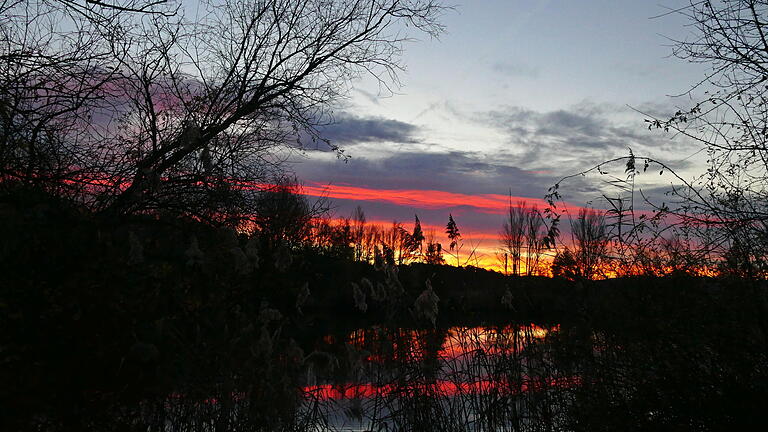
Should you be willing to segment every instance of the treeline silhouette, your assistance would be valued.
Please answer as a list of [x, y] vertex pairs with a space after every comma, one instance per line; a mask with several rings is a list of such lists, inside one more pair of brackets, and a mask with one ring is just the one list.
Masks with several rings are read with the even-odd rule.
[[[438, 234], [433, 227], [425, 232], [416, 213], [411, 229], [396, 220], [389, 225], [369, 222], [362, 207], [357, 206], [350, 216], [331, 216], [327, 201], [310, 202], [295, 179], [285, 179], [264, 190], [257, 200], [256, 212], [241, 230], [257, 233], [272, 245], [282, 244], [294, 248], [310, 248], [322, 253], [341, 258], [378, 264], [399, 265], [421, 262], [429, 264], [446, 264], [460, 266], [489, 267], [506, 275], [561, 277], [570, 280], [592, 280], [636, 275], [661, 276], [676, 274], [749, 278], [764, 277], [759, 262], [750, 256], [738, 240], [726, 248], [703, 248], [700, 238], [676, 231], [660, 234], [647, 228], [641, 215], [640, 222], [626, 222], [635, 216], [632, 208], [620, 214], [614, 209], [579, 208], [576, 214], [560, 213], [553, 217], [556, 207], [542, 211], [522, 200], [509, 204], [500, 224], [494, 257], [486, 256], [477, 249], [481, 244], [463, 236], [458, 222], [450, 212], [444, 228]], [[562, 232], [559, 226], [563, 214], [567, 218], [568, 228]], [[468, 245], [472, 247], [464, 254], [460, 253]], [[439, 238], [445, 239], [448, 246], [444, 247]]]
[[[509, 356], [485, 358], [509, 383], [522, 365], [544, 381], [550, 376], [579, 377], [581, 384], [535, 393], [496, 392], [485, 396], [468, 394], [456, 400], [495, 407], [479, 414], [490, 431], [506, 418], [520, 431], [552, 426], [580, 430], [634, 423], [638, 430], [696, 425], [705, 431], [760, 422], [766, 393], [765, 354], [768, 304], [763, 282], [741, 279], [695, 277], [681, 273], [663, 278], [645, 276], [600, 280], [507, 276], [478, 268], [418, 263], [397, 266], [390, 263], [354, 261], [354, 243], [343, 251], [313, 244], [290, 246], [272, 230], [247, 234], [189, 219], [137, 216], [117, 220], [103, 217], [55, 197], [23, 187], [0, 197], [0, 233], [3, 245], [0, 263], [0, 363], [0, 400], [4, 430], [210, 430], [300, 430], [327, 425], [336, 411], [313, 410], [313, 396], [301, 390], [311, 383], [348, 383], [371, 378], [358, 372], [367, 347], [356, 347], [348, 337], [360, 328], [386, 333], [409, 328], [434, 336], [451, 327], [526, 325], [533, 322], [560, 326], [540, 347]], [[472, 428], [459, 405], [440, 403], [440, 394], [414, 395], [407, 379], [402, 391], [379, 403], [403, 408], [376, 421], [395, 421], [405, 429], [441, 430], [451, 425]], [[403, 378], [437, 379], [442, 360], [381, 365], [377, 380], [395, 385]], [[428, 342], [383, 339], [399, 351]], [[428, 406], [432, 423], [422, 417]], [[528, 408], [511, 412], [510, 404]]]
[[[153, 215], [109, 218], [41, 191], [22, 186], [6, 188], [0, 198], [0, 304], [1, 388], [3, 430], [85, 430], [164, 429], [167, 425], [196, 428], [216, 421], [228, 429], [300, 429], [303, 421], [317, 422], [297, 414], [304, 401], [300, 392], [308, 355], [326, 334], [336, 328], [354, 328], [378, 321], [388, 326], [435, 325], [436, 321], [506, 314], [501, 302], [507, 286], [499, 274], [476, 269], [463, 271], [447, 266], [398, 267], [392, 263], [402, 256], [382, 253], [373, 263], [354, 261], [355, 244], [342, 239], [350, 232], [346, 224], [336, 226], [276, 216], [275, 208], [296, 210], [303, 197], [266, 195], [259, 229], [249, 234], [195, 220]], [[517, 306], [531, 321], [540, 315], [546, 304], [567, 290], [556, 284], [546, 288], [530, 289], [531, 307]], [[233, 403], [233, 396], [245, 394], [248, 402]], [[222, 403], [210, 408], [211, 399]]]

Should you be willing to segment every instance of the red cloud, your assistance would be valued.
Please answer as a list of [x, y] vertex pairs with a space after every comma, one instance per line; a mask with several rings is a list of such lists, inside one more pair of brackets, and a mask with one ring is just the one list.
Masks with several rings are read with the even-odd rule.
[[[435, 190], [403, 189], [376, 189], [347, 185], [322, 185], [318, 183], [311, 183], [302, 187], [301, 193], [311, 196], [321, 196], [330, 198], [363, 201], [374, 201], [385, 202], [397, 205], [426, 209], [439, 209], [463, 206], [473, 207], [481, 212], [495, 214], [503, 214], [507, 211], [510, 201], [514, 204], [521, 200], [543, 209], [549, 204], [543, 199], [493, 194], [483, 194], [473, 195]], [[576, 206], [566, 205], [562, 208], [571, 211], [580, 209]]]

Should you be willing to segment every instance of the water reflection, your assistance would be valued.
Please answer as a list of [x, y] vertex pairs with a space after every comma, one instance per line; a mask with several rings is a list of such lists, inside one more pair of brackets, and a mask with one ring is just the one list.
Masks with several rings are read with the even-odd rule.
[[554, 426], [567, 401], [568, 389], [578, 384], [578, 379], [560, 371], [554, 365], [549, 340], [557, 335], [561, 327], [530, 324], [492, 327], [453, 327], [446, 329], [389, 329], [378, 327], [356, 330], [342, 338], [323, 338], [347, 351], [346, 370], [327, 376], [309, 371], [303, 392], [307, 407], [322, 413], [327, 422], [323, 429], [357, 430], [523, 430], [534, 423]]
[[[136, 415], [138, 430], [235, 431], [311, 431], [332, 430], [413, 431], [491, 431], [624, 430], [629, 425], [641, 425], [634, 430], [740, 430], [749, 428], [708, 428], [689, 425], [730, 425], [741, 419], [730, 414], [746, 407], [745, 421], [762, 417], [767, 392], [759, 375], [753, 380], [754, 364], [763, 365], [764, 352], [753, 348], [732, 351], [712, 342], [714, 332], [697, 333], [679, 330], [686, 323], [676, 322], [677, 328], [658, 321], [636, 324], [627, 320], [617, 329], [570, 323], [558, 325], [510, 325], [494, 327], [456, 327], [441, 329], [413, 329], [378, 327], [316, 334], [297, 343], [286, 334], [268, 350], [262, 350], [250, 370], [236, 369], [237, 375], [218, 375], [212, 383], [192, 381], [172, 394], [143, 402], [141, 412]], [[748, 383], [732, 386], [723, 383]]]

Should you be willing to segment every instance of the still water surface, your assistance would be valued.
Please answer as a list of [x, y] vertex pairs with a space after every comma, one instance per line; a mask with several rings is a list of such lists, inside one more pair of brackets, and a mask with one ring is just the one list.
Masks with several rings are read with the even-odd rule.
[[562, 371], [555, 366], [549, 341], [560, 332], [560, 325], [548, 326], [529, 324], [488, 327], [453, 327], [446, 329], [389, 329], [378, 327], [357, 330], [342, 336], [327, 336], [322, 340], [326, 347], [346, 350], [345, 366], [313, 367], [314, 363], [308, 361], [305, 384], [302, 389], [304, 400], [300, 415], [315, 416], [321, 420], [315, 430], [525, 430], [541, 424], [556, 429], [559, 414], [568, 402], [570, 389], [580, 384], [577, 377]]

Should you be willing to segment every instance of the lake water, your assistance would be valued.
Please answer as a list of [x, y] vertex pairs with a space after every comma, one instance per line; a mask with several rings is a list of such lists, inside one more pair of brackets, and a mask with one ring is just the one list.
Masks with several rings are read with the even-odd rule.
[[558, 334], [560, 327], [529, 324], [488, 327], [453, 327], [445, 329], [389, 329], [378, 327], [356, 330], [347, 335], [326, 336], [323, 341], [328, 352], [341, 347], [347, 352], [344, 367], [314, 367], [310, 353], [305, 384], [302, 389], [304, 401], [300, 414], [318, 419], [315, 430], [517, 430], [557, 428], [558, 417], [569, 401], [569, 390], [580, 383], [577, 377], [563, 372], [555, 366], [549, 341]]
[[702, 320], [613, 319], [575, 322], [426, 328], [374, 326], [355, 328], [354, 324], [328, 320], [326, 325], [347, 326], [336, 330], [303, 326], [300, 341], [294, 341], [288, 333], [262, 331], [265, 343], [254, 346], [261, 349], [247, 358], [256, 359], [248, 377], [240, 373], [230, 378], [234, 385], [219, 381], [200, 387], [203, 392], [179, 391], [179, 398], [159, 400], [141, 416], [144, 424], [165, 425], [165, 430], [220, 431], [513, 431], [627, 430], [628, 425], [640, 430], [752, 430], [728, 426], [763, 418], [768, 386], [758, 365], [766, 364], [759, 327], [738, 327], [738, 334], [730, 323], [701, 316]]

